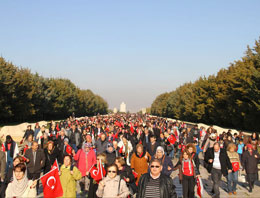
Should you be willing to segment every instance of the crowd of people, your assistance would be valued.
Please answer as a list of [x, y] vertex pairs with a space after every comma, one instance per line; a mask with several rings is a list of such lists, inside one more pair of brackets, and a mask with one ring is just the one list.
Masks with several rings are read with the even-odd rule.
[[[63, 191], [63, 197], [76, 197], [77, 193], [88, 198], [103, 197], [171, 198], [177, 198], [172, 176], [172, 171], [178, 171], [179, 182], [183, 185], [183, 198], [194, 198], [196, 182], [200, 179], [200, 166], [204, 166], [211, 175], [213, 186], [211, 193], [212, 197], [220, 197], [220, 183], [224, 175], [227, 179], [227, 191], [229, 195], [237, 195], [238, 172], [245, 169], [248, 189], [251, 193], [258, 178], [258, 165], [260, 157], [260, 141], [257, 132], [248, 137], [241, 132], [233, 134], [231, 130], [224, 132], [216, 131], [212, 126], [206, 128], [166, 119], [147, 115], [133, 114], [112, 114], [102, 116], [86, 117], [79, 119], [71, 117], [64, 121], [56, 122], [52, 121], [48, 126], [40, 126], [37, 122], [34, 129], [28, 126], [20, 143], [15, 142], [9, 134], [2, 141], [0, 155], [1, 184], [0, 197], [36, 197], [39, 193], [39, 184], [41, 175], [48, 173], [56, 160], [60, 166], [59, 171], [60, 179]], [[99, 171], [103, 167], [102, 177], [98, 179], [93, 170]], [[179, 159], [173, 164], [173, 158]]]

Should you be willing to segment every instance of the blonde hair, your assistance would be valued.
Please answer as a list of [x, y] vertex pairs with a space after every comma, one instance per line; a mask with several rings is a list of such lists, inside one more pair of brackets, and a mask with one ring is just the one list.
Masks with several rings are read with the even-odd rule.
[[107, 160], [106, 155], [105, 153], [101, 153], [97, 155], [97, 158], [101, 159], [101, 162], [105, 164], [107, 164]]
[[237, 148], [235, 144], [234, 143], [230, 143], [229, 145], [228, 143], [227, 150], [228, 151], [230, 151], [231, 148], [234, 148], [234, 151], [236, 151], [236, 147]]

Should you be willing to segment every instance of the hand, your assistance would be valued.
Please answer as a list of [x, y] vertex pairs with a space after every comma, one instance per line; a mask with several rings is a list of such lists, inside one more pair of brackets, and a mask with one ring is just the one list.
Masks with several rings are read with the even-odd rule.
[[61, 175], [61, 171], [59, 171], [59, 177]]
[[26, 161], [28, 164], [30, 160], [27, 158]]
[[169, 171], [172, 169], [169, 165], [168, 168]]
[[73, 170], [70, 171], [71, 175], [73, 175]]
[[126, 178], [126, 182], [130, 182], [130, 179], [128, 178]]
[[257, 154], [256, 156], [255, 154], [255, 158], [258, 158]]
[[213, 159], [209, 159], [209, 163], [212, 163], [213, 161]]
[[37, 183], [37, 180], [34, 180], [32, 185], [30, 187], [31, 189], [36, 187]]
[[196, 175], [197, 178], [200, 178], [200, 175]]
[[88, 170], [86, 173], [86, 176], [90, 175], [89, 174]]
[[105, 185], [103, 181], [100, 181], [99, 184], [101, 188], [104, 188]]
[[232, 173], [232, 170], [230, 169], [229, 168], [228, 173]]
[[72, 150], [72, 155], [75, 156], [75, 150]]

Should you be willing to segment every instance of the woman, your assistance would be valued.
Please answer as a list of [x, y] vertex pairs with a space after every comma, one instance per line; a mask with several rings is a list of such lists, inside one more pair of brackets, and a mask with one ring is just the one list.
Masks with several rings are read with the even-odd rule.
[[69, 197], [74, 197], [76, 198], [76, 181], [80, 180], [82, 176], [81, 177], [81, 172], [74, 166], [72, 170], [71, 169], [71, 164], [72, 160], [71, 156], [67, 155], [66, 155], [63, 160], [64, 164], [61, 166], [60, 171], [60, 179], [63, 191], [63, 196], [64, 198]]
[[115, 197], [127, 198], [127, 197], [130, 193], [127, 187], [126, 183], [122, 178], [121, 180], [119, 175], [117, 175], [118, 171], [118, 169], [117, 165], [113, 164], [109, 166], [108, 166], [107, 170], [108, 174], [107, 175], [103, 180], [99, 182], [98, 188], [96, 193], [98, 197], [107, 198], [117, 198]]
[[35, 124], [34, 135], [34, 140], [37, 141], [38, 141], [37, 136], [41, 129], [39, 123], [37, 123]]
[[199, 166], [200, 164], [198, 155], [196, 151], [197, 150], [194, 144], [192, 143], [191, 143], [186, 146], [186, 147], [191, 156], [191, 158], [194, 162], [196, 166], [196, 168], [198, 172], [198, 174], [200, 174], [199, 170]]
[[[13, 181], [13, 168], [9, 168], [6, 175], [5, 176], [4, 182], [1, 185], [1, 190], [0, 197], [5, 197], [5, 192], [7, 187], [9, 183]], [[23, 157], [19, 156], [18, 156], [14, 158], [13, 162], [13, 166], [14, 168], [17, 164], [21, 163], [24, 163], [24, 161]]]
[[6, 190], [6, 197], [23, 197], [27, 198], [28, 197], [32, 197], [30, 198], [36, 197], [36, 190], [35, 185], [36, 187], [36, 182], [32, 181], [33, 180], [28, 180], [26, 172], [26, 165], [23, 163], [19, 163], [14, 167], [14, 171], [13, 176], [14, 174], [13, 180], [12, 182], [8, 184], [8, 186]]
[[61, 161], [59, 160], [60, 156], [60, 153], [57, 147], [54, 146], [54, 142], [52, 141], [48, 141], [47, 146], [44, 150], [44, 153], [46, 158], [44, 170], [44, 174], [50, 171], [51, 169], [51, 167], [57, 158], [58, 161]]
[[34, 135], [30, 134], [27, 139], [23, 142], [20, 153], [23, 155], [25, 154], [26, 150], [31, 148], [33, 141], [33, 136]]
[[88, 178], [91, 167], [96, 164], [96, 155], [94, 151], [94, 150], [91, 149], [91, 144], [89, 143], [84, 143], [81, 150], [80, 148], [76, 155], [75, 152], [73, 152], [74, 156], [74, 160], [77, 161], [77, 166], [81, 173], [82, 177], [81, 181], [80, 182], [81, 191], [88, 191], [89, 187], [89, 178]]
[[117, 157], [115, 161], [116, 166], [117, 164], [118, 170], [118, 174], [119, 174], [121, 179], [124, 179], [126, 183], [128, 188], [129, 188], [131, 195], [134, 195], [137, 191], [137, 187], [135, 183], [135, 178], [133, 174], [132, 169], [127, 165], [126, 164], [125, 160], [121, 157]]
[[[98, 188], [98, 182], [91, 177], [90, 179], [90, 183], [88, 195], [88, 198], [97, 198], [96, 192]], [[103, 153], [99, 154], [97, 156], [97, 163], [95, 167], [98, 168], [100, 164], [100, 162], [105, 169], [107, 165], [107, 162], [106, 155]]]
[[242, 158], [242, 163], [243, 169], [247, 170], [246, 171], [248, 184], [249, 184], [249, 192], [252, 192], [253, 187], [254, 189], [254, 184], [257, 179], [258, 171], [258, 163], [260, 156], [257, 152], [258, 151], [253, 150], [253, 146], [251, 144], [247, 144], [247, 151], [244, 151]]
[[145, 151], [145, 152], [142, 144], [138, 144], [136, 147], [136, 152], [132, 155], [131, 162], [131, 167], [137, 174], [137, 180], [136, 182], [138, 183], [140, 178], [142, 174], [144, 174], [148, 172], [148, 163], [151, 159], [151, 157], [149, 153]]
[[[227, 148], [227, 153], [231, 163], [232, 163], [233, 171], [230, 173], [228, 173], [228, 179], [227, 177], [228, 183], [228, 191], [229, 195], [232, 195], [232, 192], [235, 196], [237, 194], [236, 192], [236, 188], [238, 181], [238, 173], [240, 166], [241, 168], [239, 155], [236, 151], [236, 145], [234, 143], [230, 143]], [[233, 182], [233, 186], [232, 184]]]
[[6, 142], [2, 144], [2, 151], [5, 152], [6, 156], [6, 173], [8, 169], [8, 168], [13, 167], [13, 158], [16, 157], [16, 156], [19, 152], [17, 144], [15, 141], [13, 141], [12, 137], [9, 135], [7, 135], [6, 138]]
[[206, 152], [208, 148], [212, 148], [214, 144], [217, 140], [217, 136], [216, 133], [212, 132], [208, 138], [207, 139], [205, 144], [203, 148], [203, 153], [207, 153]]
[[162, 173], [168, 176], [170, 176], [172, 172], [174, 167], [172, 162], [169, 156], [166, 156], [164, 150], [160, 145], [158, 148], [157, 146], [156, 154], [151, 158], [153, 159], [155, 158], [160, 160], [161, 161], [163, 166]]
[[180, 159], [177, 163], [175, 167], [179, 169], [179, 179], [181, 184], [182, 182], [183, 192], [183, 198], [194, 198], [194, 197], [195, 177], [199, 177], [199, 173], [194, 162], [190, 153], [186, 148], [182, 153]]

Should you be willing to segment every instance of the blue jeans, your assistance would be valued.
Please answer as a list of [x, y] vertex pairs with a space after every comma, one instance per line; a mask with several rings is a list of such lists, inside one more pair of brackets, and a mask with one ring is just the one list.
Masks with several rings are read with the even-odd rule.
[[75, 151], [76, 154], [78, 150], [78, 149], [76, 145], [77, 144], [73, 144], [71, 145], [72, 147]]
[[169, 156], [172, 160], [174, 157], [174, 146], [172, 146], [173, 150], [170, 152]]
[[[227, 177], [228, 185], [228, 192], [234, 192], [236, 191], [236, 187], [238, 182], [238, 171], [230, 173], [229, 172]], [[233, 182], [233, 186], [232, 184]]]

